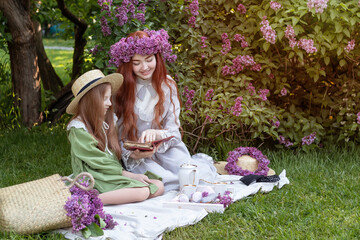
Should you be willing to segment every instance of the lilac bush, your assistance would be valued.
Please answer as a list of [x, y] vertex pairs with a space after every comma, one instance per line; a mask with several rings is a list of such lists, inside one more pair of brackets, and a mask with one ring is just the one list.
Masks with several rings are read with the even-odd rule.
[[[226, 139], [241, 140], [269, 140], [287, 148], [300, 147], [306, 150], [323, 144], [330, 139], [341, 141], [359, 141], [360, 131], [357, 114], [360, 108], [356, 102], [360, 101], [360, 49], [359, 45], [360, 9], [358, 0], [342, 2], [324, 0], [246, 1], [218, 1], [214, 0], [204, 1], [198, 0], [196, 4], [199, 14], [195, 16], [186, 11], [176, 16], [180, 27], [171, 34], [177, 37], [178, 65], [171, 70], [178, 75], [180, 89], [197, 89], [191, 97], [191, 112], [186, 110], [189, 104], [184, 104], [185, 108], [182, 114], [184, 129], [192, 133], [186, 136], [190, 142], [195, 134], [198, 140], [204, 138], [204, 143], [223, 135]], [[211, 101], [201, 101], [207, 98], [209, 89], [213, 89]], [[195, 25], [186, 24], [190, 16], [195, 17]], [[190, 0], [184, 3], [184, 10], [194, 2]], [[184, 94], [183, 102], [189, 102], [189, 97]]]
[[[358, 0], [340, 1], [316, 0], [250, 1], [200, 0], [174, 1], [119, 0], [98, 0], [100, 14], [96, 18], [96, 27], [91, 29], [97, 46], [92, 51], [96, 67], [114, 72], [114, 67], [108, 67], [110, 46], [129, 33], [139, 29], [167, 30], [174, 52], [178, 57], [176, 63], [167, 65], [170, 73], [177, 81], [182, 102], [181, 120], [184, 131], [190, 133], [183, 136], [190, 145], [195, 141], [206, 144], [220, 137], [233, 140], [262, 141], [271, 141], [280, 147], [309, 149], [325, 143], [330, 139], [341, 141], [359, 141], [360, 131], [357, 114], [360, 110], [358, 103], [360, 99], [360, 46], [360, 36], [358, 32], [360, 21], [360, 4]], [[309, 144], [303, 144], [303, 138], [315, 132], [317, 137]]]

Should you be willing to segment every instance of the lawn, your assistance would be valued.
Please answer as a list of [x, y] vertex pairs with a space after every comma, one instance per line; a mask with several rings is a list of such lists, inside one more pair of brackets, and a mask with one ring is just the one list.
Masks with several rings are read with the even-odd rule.
[[[334, 147], [315, 150], [309, 153], [302, 152], [298, 153], [288, 150], [259, 149], [271, 160], [270, 166], [278, 173], [286, 169], [290, 184], [266, 194], [260, 193], [232, 204], [223, 214], [215, 213], [210, 214], [201, 221], [195, 225], [176, 229], [171, 232], [164, 234], [163, 239], [357, 239], [360, 235], [360, 212], [358, 207], [360, 187], [359, 183], [360, 177], [360, 147]], [[0, 188], [48, 176], [58, 172], [61, 176], [71, 174], [70, 159], [70, 146], [67, 140], [65, 130], [59, 126], [49, 130], [45, 125], [30, 131], [26, 129], [18, 129], [0, 132], [0, 159], [2, 159], [2, 166], [0, 172]], [[0, 239], [65, 239], [60, 235], [55, 235], [48, 233], [21, 236], [14, 234], [0, 233]], [[222, 143], [224, 147], [227, 143]]]

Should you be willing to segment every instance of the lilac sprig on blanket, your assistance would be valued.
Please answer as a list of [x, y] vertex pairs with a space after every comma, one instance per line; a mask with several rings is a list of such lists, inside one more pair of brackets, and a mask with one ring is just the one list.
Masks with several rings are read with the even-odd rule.
[[232, 203], [232, 199], [230, 195], [232, 193], [229, 191], [225, 191], [225, 192], [221, 197], [220, 193], [217, 198], [217, 200], [219, 204], [223, 204], [224, 208], [225, 208], [231, 204]]
[[[262, 175], [266, 176], [269, 170], [268, 165], [270, 162], [268, 158], [264, 155], [263, 155], [261, 151], [254, 147], [240, 147], [233, 150], [235, 151], [230, 151], [228, 154], [227, 162], [228, 162], [225, 167], [225, 170], [230, 174], [235, 175], [246, 176], [250, 174], [261, 175]], [[242, 156], [247, 155], [257, 160], [258, 162], [258, 169], [254, 172], [244, 169], [243, 169], [237, 165], [238, 158]]]
[[[103, 208], [103, 204], [98, 197], [99, 193], [96, 189], [88, 190], [83, 190], [75, 185], [70, 188], [71, 195], [66, 202], [64, 207], [67, 212], [67, 216], [71, 217], [73, 233], [74, 232], [82, 231], [84, 237], [88, 237], [92, 234], [89, 231], [88, 226], [96, 224], [98, 227], [95, 226], [98, 230], [103, 233], [101, 229], [113, 229], [117, 224], [113, 219], [111, 215], [104, 212]], [[89, 183], [84, 179], [79, 183], [87, 188]], [[89, 236], [85, 236], [85, 235], [91, 234]], [[88, 232], [85, 234], [83, 233]]]

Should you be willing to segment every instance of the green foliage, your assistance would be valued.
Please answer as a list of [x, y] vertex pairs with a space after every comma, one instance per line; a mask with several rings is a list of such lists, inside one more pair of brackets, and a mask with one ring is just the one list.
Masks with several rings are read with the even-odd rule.
[[[171, 13], [175, 14], [173, 9], [169, 5], [171, 1], [155, 1], [139, 0], [137, 5], [135, 3], [135, 14], [143, 12], [137, 9], [140, 5], [146, 3], [145, 19], [144, 23], [133, 17], [129, 11], [128, 16], [128, 21], [122, 25], [116, 16], [118, 13], [116, 9], [122, 6], [122, 0], [114, 0], [111, 5], [105, 2], [109, 7], [109, 11], [102, 11], [100, 6], [97, 6], [96, 12], [91, 18], [94, 24], [91, 25], [89, 29], [88, 34], [92, 36], [91, 46], [90, 52], [92, 52], [93, 61], [96, 68], [102, 69], [105, 73], [110, 72], [114, 72], [117, 68], [113, 66], [109, 66], [108, 62], [109, 58], [108, 54], [110, 47], [122, 38], [135, 31], [147, 29], [157, 30], [173, 23], [172, 17], [170, 19], [166, 13]], [[111, 35], [104, 35], [102, 28], [101, 21], [102, 17], [110, 29]]]
[[12, 129], [16, 127], [20, 127], [21, 123], [20, 110], [18, 107], [14, 106], [14, 102], [17, 100], [11, 86], [11, 80], [10, 65], [9, 60], [7, 55], [2, 55], [4, 56], [0, 56], [0, 129], [8, 128]]
[[[184, 129], [190, 133], [187, 137], [196, 136], [191, 142], [199, 141], [205, 143], [221, 135], [236, 141], [273, 139], [276, 143], [280, 136], [293, 143], [293, 147], [302, 146], [306, 151], [320, 143], [326, 143], [331, 137], [339, 141], [359, 141], [360, 129], [356, 115], [359, 111], [360, 89], [360, 59], [359, 36], [360, 9], [356, 0], [344, 2], [330, 1], [323, 13], [315, 13], [315, 9], [308, 10], [307, 1], [281, 1], [282, 8], [275, 11], [270, 6], [270, 1], [235, 1], [199, 0], [199, 11], [194, 28], [188, 24], [191, 13], [186, 8], [190, 3], [185, 3], [184, 10], [175, 16], [178, 22], [175, 34], [178, 53], [178, 65], [172, 69], [179, 81], [180, 88], [183, 93], [184, 110], [182, 116]], [[235, 74], [223, 74], [224, 66], [235, 67], [233, 60], [238, 56], [251, 56], [257, 64], [261, 65], [260, 72], [247, 67]], [[291, 49], [285, 30], [290, 25], [294, 29], [296, 41], [303, 39], [312, 39], [317, 50], [314, 54], [297, 46]], [[260, 29], [263, 16], [266, 16], [270, 26], [276, 33], [276, 43], [272, 44], [266, 41]], [[221, 36], [226, 33], [231, 43], [231, 49], [225, 56], [221, 53], [224, 43]], [[302, 138], [316, 131], [316, 139], [313, 146], [302, 145]], [[236, 97], [241, 97], [242, 112], [238, 117], [232, 114]], [[243, 48], [240, 43], [234, 40], [235, 33], [244, 36], [248, 46]], [[344, 50], [350, 40], [355, 40], [357, 46], [349, 52]], [[270, 89], [266, 102], [262, 100], [259, 89]], [[214, 95], [210, 101], [205, 100], [205, 93], [214, 88]], [[246, 14], [241, 14], [237, 9], [240, 2], [247, 8]], [[187, 89], [196, 91], [193, 98], [186, 97]], [[202, 48], [201, 36], [207, 37], [205, 43], [208, 47]], [[252, 93], [250, 83], [255, 87], [256, 93]], [[281, 121], [279, 127], [274, 126], [277, 120]], [[280, 92], [284, 89], [288, 91], [286, 95]], [[191, 104], [191, 110], [186, 110], [189, 104]]]

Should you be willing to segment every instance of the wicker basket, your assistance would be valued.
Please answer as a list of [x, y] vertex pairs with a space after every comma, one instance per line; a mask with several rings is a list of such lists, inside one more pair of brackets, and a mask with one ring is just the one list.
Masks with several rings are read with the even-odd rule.
[[50, 230], [67, 227], [71, 227], [71, 219], [66, 216], [66, 212], [64, 208], [65, 203], [71, 195], [68, 187], [66, 187], [59, 174], [56, 174], [48, 177], [0, 189], [0, 229], [3, 231], [11, 231], [20, 234], [28, 234], [37, 233]]

